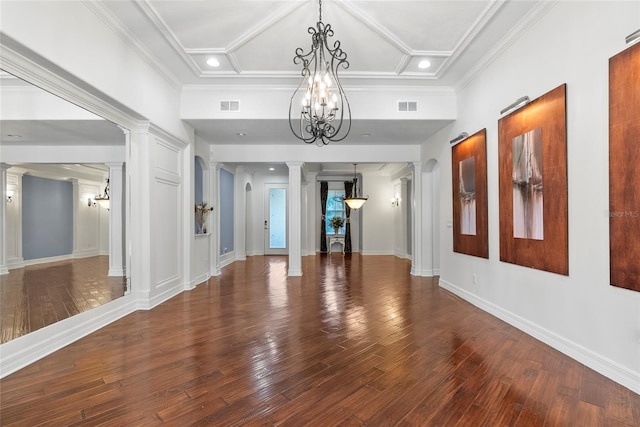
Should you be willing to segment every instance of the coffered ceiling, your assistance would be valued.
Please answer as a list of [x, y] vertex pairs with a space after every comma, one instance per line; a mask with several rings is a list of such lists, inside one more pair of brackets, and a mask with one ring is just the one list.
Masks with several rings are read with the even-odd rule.
[[[83, 2], [179, 91], [185, 88], [275, 86], [283, 88], [294, 87], [299, 83], [300, 67], [292, 62], [297, 48], [309, 51], [311, 39], [307, 29], [318, 22], [318, 0], [121, 0]], [[547, 1], [508, 0], [322, 0], [322, 21], [330, 24], [348, 56], [349, 68], [341, 72], [344, 87], [392, 91], [396, 90], [460, 88], [485, 66], [555, 2]], [[200, 138], [213, 144], [268, 144], [277, 141], [287, 144], [300, 144], [291, 134], [286, 120], [212, 119], [187, 119]], [[404, 144], [421, 144], [452, 120], [448, 119], [414, 120], [382, 120], [359, 117], [354, 120], [352, 134], [343, 144], [387, 144], [391, 141]], [[51, 123], [40, 123], [38, 128], [46, 131], [51, 144], [55, 144]], [[432, 64], [423, 70], [417, 66], [424, 59]], [[207, 60], [213, 58], [220, 64], [216, 67], [207, 66]], [[69, 128], [84, 131], [76, 122], [69, 122]], [[26, 127], [25, 122], [13, 122], [16, 127]], [[3, 133], [3, 143], [11, 143], [10, 139]]]
[[[180, 84], [202, 84], [234, 81], [254, 84], [267, 81], [285, 81], [300, 75], [300, 69], [292, 62], [296, 48], [309, 49], [311, 40], [306, 28], [316, 25], [319, 11], [318, 0], [216, 0], [202, 1], [145, 0], [141, 1], [125, 1], [91, 2], [91, 6], [106, 18], [169, 78]], [[351, 65], [342, 73], [348, 84], [421, 85], [429, 84], [455, 85], [486, 60], [490, 53], [504, 44], [541, 9], [539, 1], [474, 0], [468, 1], [408, 0], [323, 0], [322, 5], [322, 21], [335, 29], [334, 41], [339, 39]], [[426, 58], [432, 64], [428, 69], [418, 69], [418, 63]], [[221, 64], [212, 68], [205, 62], [213, 57]]]

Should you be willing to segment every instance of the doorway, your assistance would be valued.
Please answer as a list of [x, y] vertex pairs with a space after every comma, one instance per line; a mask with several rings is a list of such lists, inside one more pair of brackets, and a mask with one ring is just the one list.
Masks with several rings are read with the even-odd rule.
[[288, 254], [288, 244], [287, 227], [288, 223], [287, 210], [287, 198], [288, 184], [265, 184], [265, 211], [264, 215], [265, 245], [264, 251], [265, 255]]

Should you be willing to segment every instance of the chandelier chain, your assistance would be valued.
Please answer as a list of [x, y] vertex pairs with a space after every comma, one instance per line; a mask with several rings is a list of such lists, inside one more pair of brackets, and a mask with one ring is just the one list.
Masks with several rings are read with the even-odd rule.
[[319, 0], [319, 21], [322, 22], [322, 0]]

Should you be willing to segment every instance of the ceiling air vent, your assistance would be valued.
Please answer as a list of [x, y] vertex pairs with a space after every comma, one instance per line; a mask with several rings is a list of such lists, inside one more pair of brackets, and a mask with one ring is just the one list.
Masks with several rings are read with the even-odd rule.
[[399, 101], [398, 104], [398, 111], [401, 112], [416, 112], [417, 110], [417, 102], [415, 101]]
[[239, 107], [240, 101], [220, 101], [220, 111], [239, 111]]

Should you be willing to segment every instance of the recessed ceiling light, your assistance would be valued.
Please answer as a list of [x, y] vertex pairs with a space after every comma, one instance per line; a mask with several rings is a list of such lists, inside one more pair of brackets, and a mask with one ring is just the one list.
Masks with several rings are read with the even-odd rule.
[[430, 61], [425, 59], [425, 60], [420, 61], [418, 65], [418, 68], [422, 69], [426, 69], [430, 67], [431, 66], [431, 62]]
[[242, 137], [246, 136], [246, 133], [240, 132], [239, 132], [235, 134], [238, 135], [236, 136]]
[[268, 170], [271, 171], [275, 171], [275, 168], [273, 167], [269, 167]]
[[12, 138], [20, 138], [23, 136], [16, 134], [7, 134], [7, 137]]
[[209, 66], [214, 67], [218, 67], [220, 66], [220, 62], [215, 58], [208, 58], [206, 62]]
[[361, 134], [361, 136], [367, 138], [365, 137], [369, 137], [372, 135], [369, 133], [365, 133]]

